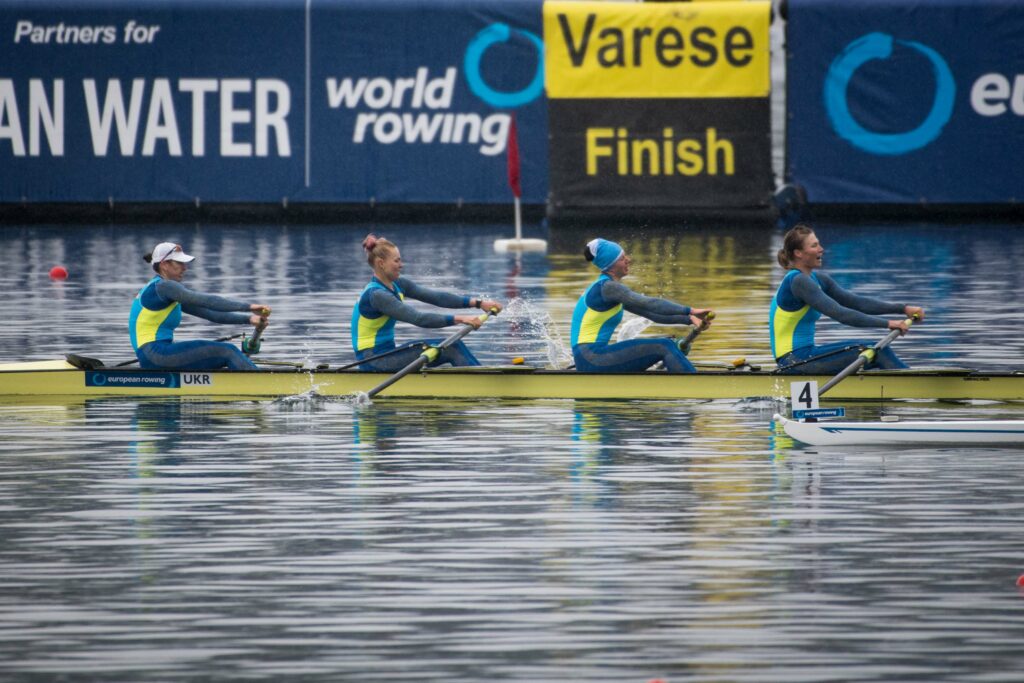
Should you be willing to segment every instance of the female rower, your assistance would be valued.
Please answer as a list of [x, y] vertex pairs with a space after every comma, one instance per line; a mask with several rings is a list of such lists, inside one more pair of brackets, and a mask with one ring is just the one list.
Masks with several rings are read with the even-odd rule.
[[669, 339], [637, 339], [614, 343], [608, 342], [623, 316], [623, 309], [658, 323], [706, 325], [711, 310], [693, 308], [664, 299], [644, 296], [634, 292], [620, 280], [629, 273], [630, 259], [619, 244], [599, 238], [587, 243], [583, 256], [603, 273], [583, 294], [577, 302], [572, 319], [570, 338], [577, 370], [588, 372], [629, 372], [642, 371], [662, 361], [669, 373], [694, 373], [695, 369], [675, 343]]
[[[873, 346], [874, 342], [854, 340], [817, 346], [815, 342], [815, 327], [817, 319], [823, 314], [849, 326], [896, 329], [905, 334], [908, 327], [904, 319], [896, 320], [878, 317], [882, 314], [899, 314], [923, 320], [925, 312], [921, 307], [884, 301], [854, 294], [841, 288], [830, 276], [814, 270], [821, 267], [824, 250], [812, 229], [803, 223], [786, 232], [783, 248], [777, 253], [778, 263], [788, 270], [771, 303], [769, 321], [772, 352], [781, 371], [788, 374], [836, 374], [853, 362], [863, 349]], [[887, 345], [865, 368], [894, 369], [909, 367]]]
[[[364, 240], [362, 245], [374, 275], [363, 291], [353, 311], [351, 330], [352, 345], [358, 360], [367, 360], [359, 366], [361, 370], [393, 372], [405, 367], [419, 356], [426, 346], [440, 343], [441, 339], [425, 339], [407, 343], [397, 348], [394, 339], [394, 327], [397, 319], [424, 328], [438, 328], [465, 323], [476, 329], [483, 323], [478, 315], [448, 315], [419, 311], [403, 302], [406, 297], [447, 309], [478, 308], [490, 311], [501, 311], [502, 305], [496, 301], [485, 299], [481, 296], [464, 296], [426, 288], [401, 275], [403, 264], [398, 247], [387, 239], [370, 234]], [[431, 366], [450, 364], [454, 366], [480, 366], [479, 361], [461, 340], [442, 350]]]
[[257, 370], [256, 366], [236, 347], [228, 343], [203, 340], [173, 342], [173, 332], [182, 320], [182, 311], [214, 322], [228, 324], [250, 324], [265, 327], [271, 308], [263, 304], [249, 304], [189, 289], [181, 283], [188, 265], [195, 258], [185, 253], [180, 245], [164, 241], [142, 258], [151, 264], [157, 275], [145, 285], [135, 298], [132, 305], [129, 320], [130, 340], [143, 369], [207, 370], [226, 367], [237, 370]]

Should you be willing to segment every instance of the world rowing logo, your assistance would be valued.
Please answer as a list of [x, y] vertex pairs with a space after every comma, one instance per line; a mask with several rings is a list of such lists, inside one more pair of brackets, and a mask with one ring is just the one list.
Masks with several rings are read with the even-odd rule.
[[[851, 42], [832, 63], [826, 76], [824, 94], [826, 111], [836, 133], [859, 149], [878, 155], [896, 156], [922, 148], [937, 138], [952, 115], [956, 86], [950, 69], [943, 57], [932, 48], [915, 41], [894, 40], [892, 36], [878, 32], [865, 35]], [[870, 60], [885, 60], [891, 56], [894, 42], [917, 51], [929, 60], [937, 85], [930, 111], [922, 123], [912, 130], [898, 133], [881, 133], [869, 130], [856, 121], [849, 111], [847, 93], [850, 80], [858, 69]]]
[[529, 103], [542, 95], [544, 82], [543, 40], [531, 32], [520, 29], [514, 30], [530, 41], [536, 48], [538, 53], [536, 72], [530, 83], [522, 90], [511, 92], [503, 92], [490, 87], [481, 74], [481, 63], [485, 52], [493, 45], [506, 42], [510, 39], [512, 30], [507, 24], [496, 23], [488, 26], [475, 35], [467, 47], [464, 57], [464, 71], [470, 90], [483, 101], [496, 108], [515, 108]]

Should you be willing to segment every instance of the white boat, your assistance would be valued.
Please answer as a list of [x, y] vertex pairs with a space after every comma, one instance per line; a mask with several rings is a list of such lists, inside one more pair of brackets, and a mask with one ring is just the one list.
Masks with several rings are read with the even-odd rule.
[[869, 421], [832, 421], [803, 422], [786, 418], [776, 413], [774, 420], [779, 423], [790, 437], [804, 443], [817, 446], [834, 445], [899, 444], [985, 444], [1024, 445], [1024, 420], [985, 420], [969, 421], [947, 420], [921, 421], [888, 420], [875, 422]]

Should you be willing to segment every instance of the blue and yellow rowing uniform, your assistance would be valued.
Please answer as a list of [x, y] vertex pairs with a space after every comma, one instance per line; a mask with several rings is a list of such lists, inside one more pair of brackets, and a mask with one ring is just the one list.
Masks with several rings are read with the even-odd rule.
[[248, 324], [250, 317], [248, 304], [217, 296], [193, 291], [176, 281], [157, 275], [142, 288], [133, 301], [129, 317], [129, 338], [143, 369], [207, 370], [227, 367], [242, 370], [256, 370], [256, 366], [235, 346], [222, 342], [199, 340], [173, 342], [174, 331], [182, 321], [182, 312], [215, 322], [227, 324]]
[[661, 298], [647, 297], [636, 293], [604, 272], [600, 277], [585, 290], [575, 306], [570, 331], [570, 341], [577, 370], [588, 372], [632, 372], [645, 370], [661, 361], [671, 373], [692, 373], [696, 370], [671, 339], [635, 339], [611, 344], [612, 335], [622, 319], [625, 310], [662, 324], [689, 324], [691, 308]]
[[[392, 351], [398, 352], [360, 364], [360, 370], [392, 372], [399, 370], [417, 358], [426, 346], [440, 343], [442, 339], [425, 339], [406, 343], [399, 352], [394, 337], [395, 321], [401, 321], [425, 328], [440, 328], [455, 325], [455, 315], [450, 315], [419, 311], [405, 303], [406, 297], [439, 307], [451, 309], [468, 308], [472, 297], [457, 295], [424, 287], [404, 277], [399, 277], [390, 288], [374, 276], [364, 289], [354, 308], [351, 321], [351, 339], [356, 358], [360, 360]], [[466, 345], [459, 341], [442, 351], [430, 365], [479, 366], [479, 362]]]
[[[815, 345], [816, 323], [823, 314], [849, 326], [869, 328], [888, 328], [888, 319], [878, 316], [884, 313], [903, 314], [905, 306], [851, 293], [841, 287], [827, 274], [816, 272], [806, 274], [796, 268], [787, 272], [771, 302], [769, 314], [769, 330], [772, 351], [780, 370], [788, 374], [836, 374], [852, 363], [863, 349], [874, 345], [872, 341], [852, 340], [822, 345]], [[889, 347], [884, 347], [866, 368], [895, 369], [907, 367]]]

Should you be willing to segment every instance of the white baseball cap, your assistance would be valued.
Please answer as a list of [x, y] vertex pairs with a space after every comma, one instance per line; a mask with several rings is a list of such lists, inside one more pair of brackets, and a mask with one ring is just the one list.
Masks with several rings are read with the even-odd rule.
[[180, 245], [168, 242], [159, 243], [153, 250], [152, 255], [152, 263], [156, 264], [166, 260], [172, 260], [184, 263], [188, 263], [194, 260], [194, 257], [185, 253]]

